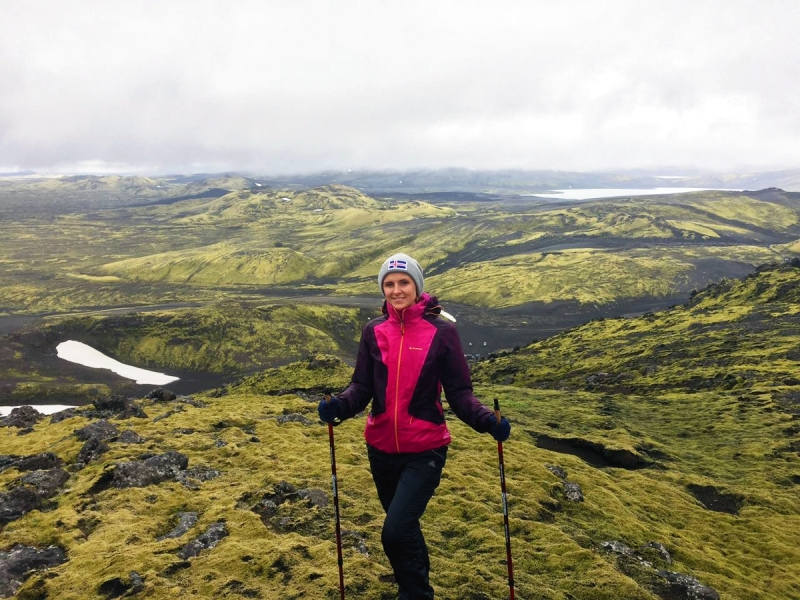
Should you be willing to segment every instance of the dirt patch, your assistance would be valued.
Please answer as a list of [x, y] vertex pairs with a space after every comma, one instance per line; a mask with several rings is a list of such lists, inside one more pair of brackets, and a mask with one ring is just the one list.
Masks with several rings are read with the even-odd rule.
[[745, 498], [738, 494], [721, 491], [713, 486], [704, 486], [693, 484], [687, 486], [689, 492], [708, 510], [730, 514], [738, 515], [744, 504]]

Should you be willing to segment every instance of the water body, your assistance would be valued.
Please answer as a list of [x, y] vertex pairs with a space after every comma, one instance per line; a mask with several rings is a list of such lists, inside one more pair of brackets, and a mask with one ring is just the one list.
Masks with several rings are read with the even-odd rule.
[[179, 378], [127, 365], [109, 357], [85, 344], [75, 341], [67, 341], [59, 344], [56, 348], [58, 357], [68, 361], [89, 367], [107, 369], [123, 377], [133, 380], [138, 384], [148, 384], [160, 386], [178, 380]]
[[560, 189], [550, 192], [527, 194], [535, 197], [564, 200], [585, 200], [605, 198], [652, 195], [659, 195], [685, 193], [704, 191], [742, 191], [740, 190], [709, 188], [667, 187], [658, 187], [656, 188], [610, 188]]

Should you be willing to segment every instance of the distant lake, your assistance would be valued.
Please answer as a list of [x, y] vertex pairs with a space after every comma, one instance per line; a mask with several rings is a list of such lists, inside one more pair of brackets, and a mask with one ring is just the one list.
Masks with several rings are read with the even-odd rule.
[[584, 200], [628, 196], [659, 195], [685, 193], [704, 191], [742, 191], [729, 189], [707, 188], [665, 187], [658, 187], [656, 188], [592, 188], [560, 189], [549, 192], [528, 194], [526, 195], [543, 198], [566, 200]]
[[67, 341], [59, 344], [56, 348], [58, 357], [71, 362], [94, 368], [107, 369], [125, 378], [134, 380], [138, 384], [165, 385], [180, 378], [127, 365], [109, 357], [85, 344], [75, 341]]

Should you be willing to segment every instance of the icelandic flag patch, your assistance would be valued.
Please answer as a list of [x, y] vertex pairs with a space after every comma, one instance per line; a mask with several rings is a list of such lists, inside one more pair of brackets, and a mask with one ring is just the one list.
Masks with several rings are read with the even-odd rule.
[[389, 261], [389, 266], [387, 267], [391, 270], [393, 269], [402, 270], [407, 270], [407, 261], [400, 259], [393, 259]]

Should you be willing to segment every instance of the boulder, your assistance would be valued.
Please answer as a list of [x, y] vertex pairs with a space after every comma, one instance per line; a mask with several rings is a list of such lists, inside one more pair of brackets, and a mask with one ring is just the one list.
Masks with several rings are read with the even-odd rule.
[[55, 454], [51, 452], [45, 452], [39, 454], [21, 457], [15, 462], [14, 466], [20, 471], [45, 470], [60, 467], [63, 461]]
[[43, 470], [62, 466], [62, 460], [54, 453], [48, 452], [38, 454], [26, 456], [4, 455], [0, 456], [0, 473], [12, 467], [20, 471]]
[[78, 439], [85, 441], [94, 438], [101, 441], [116, 438], [119, 434], [117, 427], [105, 420], [101, 420], [94, 423], [92, 423], [74, 432]]
[[102, 583], [98, 588], [98, 592], [104, 597], [109, 599], [118, 598], [124, 596], [132, 596], [141, 592], [144, 588], [144, 579], [137, 571], [130, 571], [127, 581], [119, 577], [110, 579]]
[[229, 535], [227, 528], [223, 522], [217, 522], [210, 525], [208, 529], [200, 536], [186, 545], [178, 552], [178, 556], [184, 560], [196, 556], [202, 551], [206, 549], [210, 549], [216, 546], [220, 540]]
[[716, 590], [700, 583], [696, 578], [684, 574], [668, 571], [660, 570], [656, 572], [660, 582], [656, 584], [657, 592], [661, 596], [670, 600], [720, 600], [720, 595]]
[[0, 597], [8, 598], [14, 595], [25, 579], [31, 572], [46, 569], [66, 562], [67, 558], [63, 550], [55, 546], [50, 546], [41, 550], [33, 547], [18, 544], [6, 552], [0, 551]]
[[304, 425], [311, 425], [315, 423], [303, 415], [296, 413], [291, 413], [293, 414], [282, 415], [277, 417], [276, 420], [278, 424], [283, 424], [287, 423], [292, 422], [300, 423]]
[[95, 437], [91, 437], [85, 442], [76, 459], [76, 463], [82, 467], [86, 465], [90, 462], [108, 451], [109, 449], [108, 443], [104, 440]]
[[0, 526], [20, 518], [29, 512], [37, 508], [41, 505], [42, 498], [37, 493], [35, 489], [27, 486], [19, 486], [7, 492], [0, 492]]
[[[620, 541], [605, 541], [600, 543], [600, 548], [606, 552], [618, 555], [618, 564], [627, 575], [632, 576], [649, 587], [658, 595], [666, 600], [720, 600], [719, 593], [714, 589], [704, 585], [695, 578], [685, 574], [664, 570], [655, 569], [650, 561], [646, 560]], [[661, 560], [672, 560], [664, 546], [656, 542], [650, 542], [643, 547], [644, 550], [656, 550], [660, 555]]]
[[575, 502], [584, 502], [584, 497], [582, 491], [579, 485], [571, 482], [565, 481], [564, 484], [564, 489], [565, 497], [568, 501]]
[[179, 522], [177, 526], [167, 534], [158, 537], [156, 541], [162, 541], [166, 539], [177, 538], [182, 536], [186, 533], [197, 523], [198, 517], [198, 513], [194, 512], [180, 512], [178, 514]]
[[32, 471], [21, 478], [21, 483], [25, 485], [33, 487], [40, 498], [49, 498], [55, 496], [59, 488], [63, 486], [70, 477], [69, 473], [61, 468], [52, 468], [54, 469]]
[[308, 489], [302, 489], [297, 492], [298, 497], [307, 501], [310, 508], [311, 507], [325, 508], [328, 504], [327, 494], [322, 489], [316, 488], [310, 488]]
[[177, 398], [176, 394], [169, 390], [161, 388], [156, 388], [149, 393], [145, 398], [153, 400], [157, 402], [168, 402], [176, 399]]
[[122, 432], [119, 436], [117, 440], [118, 442], [126, 444], [140, 444], [144, 442], [144, 440], [138, 433], [131, 429], [129, 429]]
[[221, 472], [217, 470], [206, 467], [193, 467], [192, 469], [188, 469], [181, 471], [176, 475], [175, 479], [186, 487], [194, 490], [199, 489], [198, 482], [202, 482], [210, 480], [220, 476]]
[[50, 420], [50, 424], [54, 424], [75, 416], [76, 412], [75, 408], [69, 408], [52, 414]]
[[9, 427], [15, 427], [25, 429], [30, 428], [41, 420], [44, 416], [31, 406], [21, 406], [13, 409], [8, 416], [1, 420], [2, 426]]
[[140, 418], [147, 418], [147, 414], [131, 399], [118, 395], [94, 400], [93, 403], [95, 410], [88, 413], [91, 416], [98, 418], [105, 418], [114, 417], [119, 419], [123, 419], [135, 417]]
[[160, 483], [169, 480], [175, 480], [178, 476], [188, 465], [188, 458], [184, 455], [175, 451], [170, 451], [163, 454], [151, 457], [143, 460], [117, 464], [114, 469], [112, 484], [116, 488], [141, 487]]

